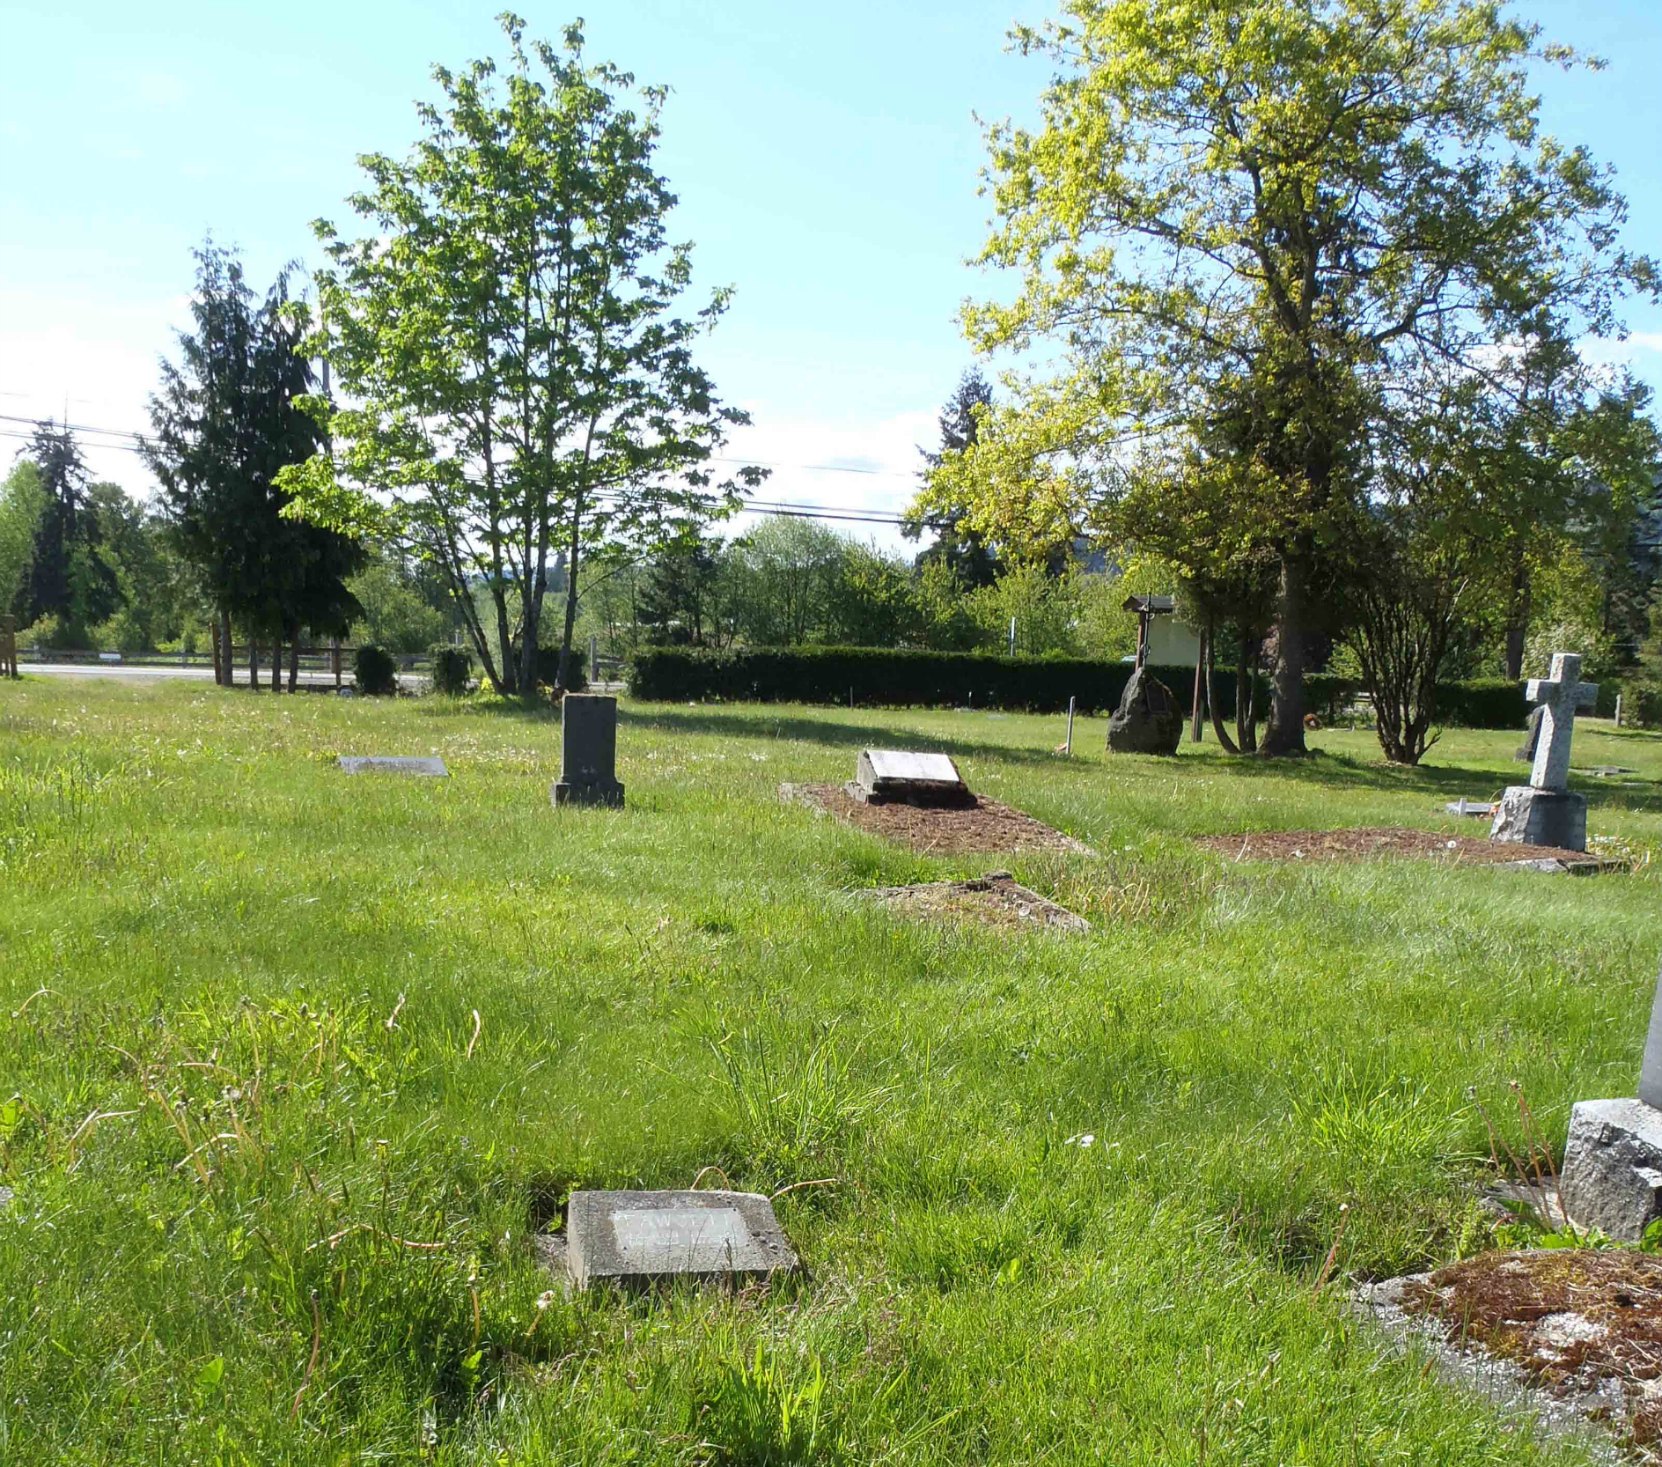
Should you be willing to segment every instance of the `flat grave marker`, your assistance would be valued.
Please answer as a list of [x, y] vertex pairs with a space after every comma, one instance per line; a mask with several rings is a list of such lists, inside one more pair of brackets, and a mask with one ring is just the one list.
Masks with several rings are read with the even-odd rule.
[[347, 774], [376, 773], [395, 773], [423, 777], [448, 777], [448, 769], [440, 756], [340, 756], [337, 763]]
[[566, 1220], [566, 1266], [574, 1286], [582, 1290], [600, 1282], [635, 1288], [676, 1281], [740, 1283], [786, 1275], [799, 1269], [800, 1261], [779, 1226], [770, 1199], [759, 1194], [724, 1191], [577, 1191], [569, 1198]]

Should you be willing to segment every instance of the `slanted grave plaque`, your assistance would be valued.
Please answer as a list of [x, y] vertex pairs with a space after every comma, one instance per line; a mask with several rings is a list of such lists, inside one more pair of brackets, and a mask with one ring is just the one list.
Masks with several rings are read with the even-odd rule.
[[856, 778], [847, 788], [852, 797], [864, 803], [879, 804], [894, 802], [925, 806], [965, 806], [975, 802], [952, 759], [944, 753], [867, 749], [858, 755]]
[[800, 1266], [797, 1256], [780, 1228], [768, 1197], [757, 1194], [723, 1191], [577, 1191], [569, 1199], [566, 1224], [566, 1265], [575, 1288], [606, 1282], [637, 1288], [678, 1280], [739, 1283], [789, 1274]]
[[443, 759], [437, 756], [410, 757], [402, 756], [339, 756], [338, 765], [348, 774], [383, 772], [404, 774], [422, 777], [448, 777], [448, 771]]

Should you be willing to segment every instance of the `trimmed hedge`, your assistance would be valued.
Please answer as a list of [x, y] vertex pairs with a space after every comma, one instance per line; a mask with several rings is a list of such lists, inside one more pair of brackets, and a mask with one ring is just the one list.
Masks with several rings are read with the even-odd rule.
[[[656, 647], [639, 650], [630, 664], [629, 687], [632, 697], [665, 702], [720, 701], [828, 703], [873, 706], [985, 707], [1042, 712], [1064, 711], [1071, 695], [1083, 714], [1115, 708], [1133, 669], [1129, 662], [1063, 657], [1025, 657], [916, 650], [810, 646], [794, 648], [703, 649]], [[1527, 715], [1521, 685], [1499, 679], [1439, 684], [1439, 709], [1444, 722], [1472, 727], [1521, 728]], [[1305, 679], [1307, 709], [1332, 722], [1359, 699], [1357, 682], [1328, 674], [1310, 674]], [[1187, 717], [1193, 690], [1193, 667], [1151, 666], [1149, 670], [1172, 690]], [[1213, 695], [1224, 719], [1234, 717], [1235, 674], [1222, 668], [1215, 673]], [[1259, 707], [1268, 710], [1270, 689], [1261, 675], [1256, 678]]]

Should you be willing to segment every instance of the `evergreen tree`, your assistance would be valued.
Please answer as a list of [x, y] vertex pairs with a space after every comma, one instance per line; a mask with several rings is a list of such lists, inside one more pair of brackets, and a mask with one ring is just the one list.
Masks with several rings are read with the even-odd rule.
[[80, 449], [68, 427], [58, 428], [50, 420], [39, 423], [24, 456], [35, 465], [45, 500], [39, 518], [23, 601], [26, 623], [51, 615], [79, 633], [114, 612], [120, 600], [115, 576], [100, 546], [97, 519], [89, 510], [87, 470]]
[[[999, 559], [981, 535], [965, 521], [970, 509], [960, 498], [926, 496], [907, 514], [902, 533], [916, 541], [926, 529], [935, 535], [934, 542], [917, 556], [917, 566], [942, 563], [968, 590], [993, 584], [1001, 569]], [[975, 445], [980, 435], [978, 412], [988, 412], [993, 404], [993, 390], [978, 368], [967, 371], [938, 417], [941, 445], [939, 451], [920, 450], [928, 466], [921, 475], [926, 487], [948, 454], [961, 454]]]

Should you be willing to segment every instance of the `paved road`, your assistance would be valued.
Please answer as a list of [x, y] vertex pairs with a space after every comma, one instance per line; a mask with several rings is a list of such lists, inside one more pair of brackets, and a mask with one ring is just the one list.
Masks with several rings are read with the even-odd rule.
[[[141, 665], [106, 663], [36, 663], [24, 661], [19, 664], [22, 674], [81, 679], [149, 680], [162, 679], [180, 679], [213, 682], [212, 667], [181, 665]], [[301, 669], [298, 681], [302, 686], [331, 688], [335, 685], [332, 673], [320, 671], [312, 672]], [[237, 674], [239, 686], [247, 687], [247, 670], [239, 667]], [[405, 673], [400, 677], [425, 683], [425, 676]], [[269, 668], [262, 669], [262, 687], [269, 687]], [[283, 675], [286, 687], [286, 670]]]

